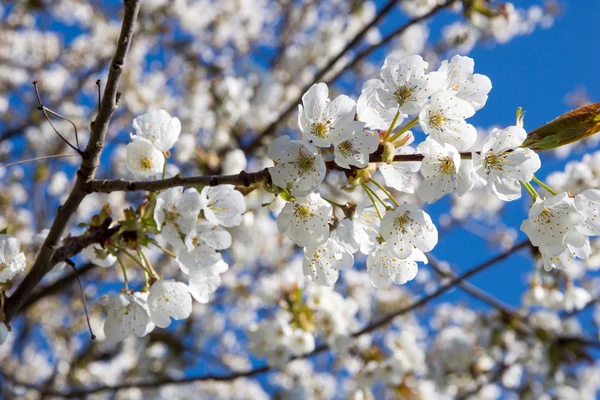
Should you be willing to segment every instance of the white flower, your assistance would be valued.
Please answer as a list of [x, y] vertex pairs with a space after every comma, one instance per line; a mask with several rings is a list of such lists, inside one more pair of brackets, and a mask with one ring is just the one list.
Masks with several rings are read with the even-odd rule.
[[[203, 271], [196, 271], [189, 277], [189, 289], [190, 293], [195, 300], [202, 304], [207, 304], [210, 300], [210, 295], [217, 290], [221, 283], [220, 275], [214, 271], [214, 268], [210, 268]], [[228, 266], [223, 260], [215, 265], [225, 264], [226, 268]]]
[[344, 270], [352, 267], [355, 259], [351, 253], [333, 239], [328, 239], [325, 242], [317, 246], [304, 248], [304, 253], [303, 270], [306, 278], [322, 286], [333, 286], [339, 276], [339, 270]]
[[312, 352], [315, 348], [315, 342], [314, 337], [311, 333], [301, 329], [294, 329], [288, 339], [288, 347], [292, 354], [296, 356], [300, 356]]
[[222, 260], [222, 256], [219, 251], [229, 248], [232, 242], [231, 235], [226, 230], [221, 227], [213, 225], [209, 223], [203, 222], [199, 224], [187, 235], [185, 240], [186, 248], [181, 251], [176, 259], [182, 272], [189, 275], [212, 266]]
[[100, 244], [94, 244], [89, 246], [82, 250], [81, 255], [86, 258], [92, 263], [98, 266], [106, 268], [110, 267], [117, 261], [117, 257], [109, 253], [102, 248]]
[[151, 142], [142, 138], [140, 138], [128, 144], [126, 148], [126, 165], [128, 169], [135, 177], [144, 178], [152, 177], [162, 172], [164, 166], [165, 160], [163, 153], [155, 148]]
[[153, 329], [154, 325], [150, 320], [149, 312], [146, 301], [141, 293], [136, 293], [132, 295], [125, 293], [121, 293], [114, 295], [105, 295], [101, 297], [100, 304], [105, 307], [107, 314], [103, 329], [107, 339], [116, 342], [121, 341], [133, 333], [139, 337], [143, 337]]
[[440, 143], [448, 143], [455, 147], [460, 151], [466, 151], [474, 144], [477, 138], [477, 130], [471, 125], [466, 123], [465, 118], [471, 117], [475, 112], [472, 106], [467, 101], [457, 98], [455, 92], [451, 91], [441, 91], [432, 95], [430, 103], [425, 106], [421, 111], [419, 115], [419, 122], [421, 127], [424, 132]]
[[543, 266], [546, 271], [550, 271], [554, 268], [563, 270], [571, 266], [575, 258], [586, 259], [591, 255], [591, 248], [589, 238], [585, 237], [584, 238], [583, 242], [574, 244], [568, 243], [558, 246], [547, 246], [543, 245], [539, 247], [542, 258]]
[[420, 143], [416, 150], [425, 156], [422, 161], [420, 170], [424, 180], [420, 185], [417, 193], [420, 199], [431, 204], [438, 200], [446, 194], [456, 190], [460, 197], [473, 188], [474, 182], [471, 178], [473, 161], [465, 159], [461, 160], [461, 156], [457, 149], [447, 143], [441, 144], [430, 138], [425, 141]]
[[370, 200], [365, 200], [357, 208], [351, 219], [347, 218], [343, 219], [338, 225], [336, 229], [332, 234], [332, 237], [353, 254], [360, 250], [361, 253], [368, 255], [375, 247], [377, 243], [377, 238], [379, 231], [380, 220], [374, 207]]
[[531, 181], [533, 175], [541, 166], [540, 157], [530, 149], [519, 148], [528, 135], [522, 127], [512, 126], [501, 130], [494, 129], [490, 135], [484, 140], [480, 154], [474, 153], [473, 157], [474, 165], [474, 170], [481, 180], [486, 183], [491, 192], [503, 201], [511, 201], [521, 197], [521, 186], [520, 181], [527, 182]]
[[450, 326], [443, 329], [439, 334], [435, 341], [433, 348], [434, 354], [439, 357], [443, 368], [449, 371], [464, 371], [474, 362], [475, 356], [473, 340], [462, 328], [455, 326]]
[[187, 189], [184, 193], [181, 187], [168, 189], [157, 196], [154, 214], [154, 219], [159, 230], [161, 230], [161, 236], [170, 244], [177, 249], [183, 249], [185, 245], [182, 239], [182, 235], [186, 235], [195, 227], [201, 207], [201, 197], [197, 190], [193, 188]]
[[373, 132], [361, 129], [353, 132], [349, 130], [333, 139], [334, 151], [334, 160], [337, 165], [349, 169], [353, 166], [361, 168], [367, 166], [370, 154], [376, 151], [379, 145], [379, 135]]
[[417, 261], [427, 263], [427, 258], [424, 253], [417, 249], [413, 249], [411, 255], [406, 259], [398, 259], [393, 252], [393, 246], [387, 241], [376, 247], [374, 252], [368, 255], [367, 262], [367, 270], [369, 273], [370, 279], [374, 287], [379, 288], [384, 288], [389, 286], [391, 282], [398, 284], [403, 284], [414, 279], [417, 275], [418, 269]]
[[468, 57], [457, 55], [449, 62], [446, 60], [443, 61], [438, 71], [430, 73], [431, 80], [438, 90], [443, 91], [455, 91], [457, 97], [470, 103], [476, 111], [482, 108], [485, 104], [492, 86], [490, 79], [487, 76], [479, 74], [473, 74], [474, 68], [474, 60]]
[[567, 284], [564, 296], [564, 307], [565, 311], [570, 312], [578, 311], [582, 309], [592, 300], [592, 296], [588, 291], [583, 288], [575, 286], [572, 284]]
[[432, 92], [429, 87], [429, 77], [424, 74], [429, 65], [418, 54], [404, 58], [399, 58], [392, 56], [386, 58], [380, 74], [384, 85], [383, 89], [377, 89], [377, 93], [380, 99], [386, 108], [397, 110], [407, 114], [416, 114], [422, 109]]
[[168, 152], [178, 140], [181, 130], [181, 124], [178, 118], [169, 116], [171, 115], [163, 109], [156, 111], [151, 111], [137, 117], [133, 120], [133, 126], [136, 131], [137, 135], [132, 135], [133, 141], [143, 138], [149, 141], [159, 150], [164, 153]]
[[6, 234], [0, 234], [0, 283], [4, 283], [9, 281], [18, 273], [24, 271], [26, 264], [26, 259], [24, 253], [20, 251], [20, 244], [18, 239]]
[[430, 216], [416, 206], [411, 204], [402, 204], [394, 210], [386, 212], [381, 222], [381, 234], [386, 241], [390, 243], [391, 251], [395, 254], [397, 258], [406, 259], [411, 256], [414, 249], [420, 250], [422, 252], [427, 252], [433, 249], [437, 243], [438, 237], [437, 229], [431, 220]]
[[[376, 79], [372, 79], [367, 81], [363, 85], [362, 92], [357, 101], [357, 110], [358, 120], [364, 122], [366, 128], [383, 131], [387, 131], [391, 125], [396, 113], [396, 108], [387, 108], [378, 96], [377, 89], [384, 89], [383, 81]], [[400, 126], [407, 114], [401, 114], [396, 122], [396, 126]]]
[[561, 193], [541, 201], [539, 197], [529, 210], [529, 218], [522, 223], [521, 230], [525, 232], [534, 246], [561, 246], [566, 249], [567, 243], [580, 249], [588, 238], [577, 230], [581, 228], [585, 218], [575, 207], [573, 199], [566, 193]]
[[150, 287], [147, 302], [151, 321], [157, 326], [161, 328], [165, 328], [169, 326], [171, 322], [171, 318], [178, 320], [186, 319], [190, 316], [192, 309], [192, 303], [190, 294], [188, 288], [185, 284], [171, 280], [158, 280]]
[[600, 235], [600, 190], [594, 189], [587, 189], [580, 193], [575, 198], [575, 207], [585, 218], [583, 224], [583, 228], [579, 230], [585, 234], [591, 236], [596, 236]]
[[362, 130], [363, 124], [354, 120], [356, 112], [356, 106], [354, 101], [347, 96], [341, 95], [336, 98], [331, 102], [328, 97], [328, 89], [326, 84], [322, 83], [316, 83], [302, 97], [303, 106], [299, 104], [299, 111], [298, 122], [303, 135], [303, 139], [310, 143], [320, 147], [327, 147], [336, 142], [340, 142], [339, 137], [346, 137], [353, 132]]
[[[378, 163], [378, 168], [384, 177], [385, 185], [404, 193], [413, 194], [419, 183], [417, 173], [421, 167], [420, 162], [393, 162], [389, 164], [385, 163]], [[409, 146], [403, 146], [396, 149], [395, 155], [408, 154], [415, 154], [415, 149]]]
[[221, 225], [225, 227], [231, 227], [239, 225], [242, 220], [242, 214], [246, 211], [246, 206], [243, 194], [235, 189], [234, 185], [222, 185], [215, 187], [204, 187], [200, 194], [200, 207], [205, 218], [210, 222], [216, 225]]
[[326, 241], [329, 237], [329, 224], [328, 222], [332, 215], [332, 207], [329, 203], [322, 199], [319, 194], [314, 193], [308, 196], [297, 198], [295, 202], [286, 204], [277, 218], [277, 226], [280, 233], [285, 233], [293, 242], [302, 247], [311, 246], [315, 246]]
[[326, 167], [320, 152], [312, 145], [303, 141], [291, 140], [289, 136], [282, 136], [271, 143], [268, 150], [268, 157], [274, 161], [276, 165], [268, 169], [273, 182], [277, 186], [283, 188], [289, 188], [293, 196], [302, 196], [307, 195], [317, 189], [325, 177]]

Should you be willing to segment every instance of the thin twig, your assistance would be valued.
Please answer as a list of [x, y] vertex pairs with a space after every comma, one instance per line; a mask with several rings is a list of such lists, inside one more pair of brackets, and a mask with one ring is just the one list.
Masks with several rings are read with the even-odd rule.
[[0, 164], [0, 168], [4, 168], [16, 165], [32, 162], [43, 160], [61, 158], [65, 158], [79, 156], [79, 154], [73, 153], [69, 154], [63, 154], [44, 156], [34, 158], [25, 160], [22, 160], [14, 162], [4, 164]]

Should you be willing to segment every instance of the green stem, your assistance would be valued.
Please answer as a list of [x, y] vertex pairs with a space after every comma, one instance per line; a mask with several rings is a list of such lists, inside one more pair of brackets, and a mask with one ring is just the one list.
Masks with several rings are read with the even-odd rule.
[[547, 191], [553, 195], [557, 195], [558, 193], [552, 189], [533, 175], [532, 179], [535, 182]]
[[366, 190], [368, 190], [383, 206], [386, 210], [389, 208], [391, 208], [388, 203], [387, 203], [383, 200], [381, 198], [374, 190], [367, 185], [365, 185]]
[[137, 249], [137, 251], [138, 255], [143, 259], [146, 264], [146, 265], [150, 272], [150, 275], [155, 278], [160, 278], [159, 274], [155, 271], [148, 259], [143, 252], [139, 246]]
[[386, 194], [390, 200], [396, 207], [400, 205], [399, 204], [395, 199], [391, 193], [382, 185], [373, 179], [369, 181], [371, 182], [377, 186], [384, 194]]
[[382, 215], [378, 207], [377, 203], [370, 190], [364, 183], [361, 183], [361, 185], [367, 194], [373, 204], [379, 218], [382, 220]]
[[343, 210], [347, 207], [346, 206], [340, 203], [338, 203], [329, 199], [322, 197], [322, 199], [334, 206], [339, 208]]
[[173, 258], [177, 258], [177, 255], [175, 254], [171, 251], [159, 245], [157, 241], [153, 239], [150, 239], [150, 243], [151, 243], [160, 250], [164, 252], [166, 254]]
[[384, 142], [390, 136], [395, 126], [400, 115], [400, 111], [397, 111], [397, 112], [394, 117], [390, 126], [386, 133], [385, 137], [384, 138]]
[[164, 180], [166, 176], [167, 159], [167, 156], [163, 153], [164, 158], [164, 162], [162, 174], [162, 179]]
[[123, 274], [125, 287], [125, 291], [128, 291], [129, 289], [128, 280], [126, 271], [125, 267], [119, 257], [117, 257], [117, 260], [122, 270]]
[[525, 188], [528, 193], [532, 198], [535, 203], [536, 200], [539, 196], [535, 190], [530, 183], [526, 182], [520, 181], [521, 185]]
[[128, 252], [127, 250], [120, 246], [116, 245], [114, 245], [114, 247], [131, 259], [138, 265], [146, 272], [148, 273], [149, 272], [146, 268], [142, 261], [141, 261], [137, 258]]
[[406, 132], [410, 129], [416, 126], [419, 122], [418, 115], [403, 127], [393, 136], [386, 141], [393, 142], [399, 138], [402, 134]]

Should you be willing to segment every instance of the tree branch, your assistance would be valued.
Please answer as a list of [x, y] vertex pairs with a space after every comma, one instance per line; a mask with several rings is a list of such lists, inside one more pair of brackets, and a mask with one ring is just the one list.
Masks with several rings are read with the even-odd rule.
[[99, 165], [99, 161], [110, 120], [117, 106], [117, 90], [126, 57], [132, 41], [135, 21], [140, 8], [141, 0], [124, 0], [124, 15], [120, 35], [115, 53], [111, 63], [102, 101], [99, 111], [91, 126], [89, 141], [83, 153], [83, 159], [73, 188], [64, 204], [58, 208], [58, 212], [29, 272], [13, 294], [7, 300], [5, 306], [5, 322], [9, 323], [33, 290], [53, 266], [52, 262], [54, 258], [56, 247], [70, 220], [82, 201], [88, 195], [87, 184], [92, 180]]

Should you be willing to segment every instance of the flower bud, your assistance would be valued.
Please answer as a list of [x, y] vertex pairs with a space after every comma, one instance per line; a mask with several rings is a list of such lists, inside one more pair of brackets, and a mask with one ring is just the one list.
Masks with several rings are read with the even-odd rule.
[[385, 142], [383, 145], [382, 162], [386, 163], [387, 164], [391, 164], [394, 158], [395, 152], [395, 148], [394, 144], [389, 142]]

